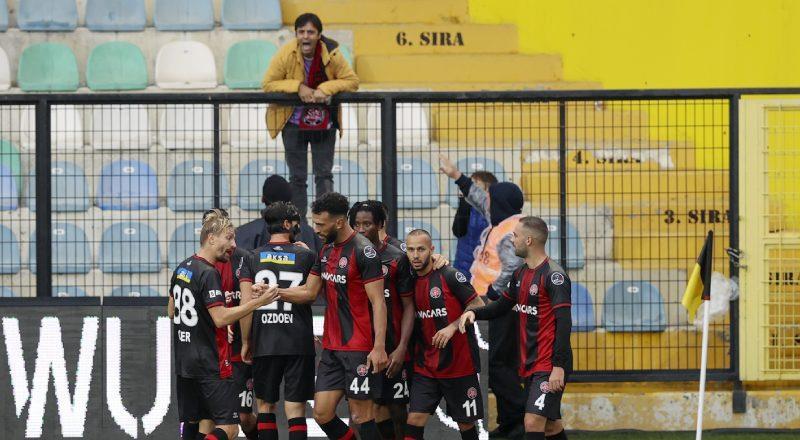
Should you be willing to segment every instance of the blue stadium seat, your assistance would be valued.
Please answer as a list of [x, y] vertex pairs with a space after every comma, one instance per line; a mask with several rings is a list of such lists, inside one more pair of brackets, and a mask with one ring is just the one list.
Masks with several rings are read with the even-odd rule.
[[[585, 245], [573, 223], [567, 222], [566, 226], [567, 254], [566, 269], [578, 269], [584, 267], [585, 263]], [[560, 264], [561, 252], [561, 246], [560, 242], [563, 236], [559, 229], [560, 222], [558, 218], [542, 218], [547, 223], [549, 231], [549, 235], [546, 247], [547, 253], [552, 260]]]
[[[334, 183], [334, 191], [341, 193], [346, 195], [354, 201], [368, 198], [369, 190], [367, 179], [367, 175], [363, 168], [356, 162], [338, 157], [335, 157], [333, 164], [332, 171]], [[316, 199], [316, 187], [313, 174], [309, 172], [307, 183], [307, 194], [310, 202]]]
[[153, 170], [148, 164], [134, 160], [118, 160], [103, 166], [97, 192], [97, 206], [104, 210], [149, 210], [158, 208], [158, 189], [156, 176]]
[[114, 288], [109, 296], [122, 297], [156, 297], [160, 296], [157, 291], [150, 287], [146, 286], [136, 285], [130, 286], [122, 286]]
[[19, 195], [17, 182], [17, 178], [6, 164], [0, 164], [0, 211], [5, 211], [16, 210], [18, 207], [18, 201]]
[[221, 15], [221, 21], [224, 28], [231, 30], [279, 30], [282, 26], [282, 17], [280, 3], [278, 0], [223, 0]]
[[54, 286], [52, 289], [52, 297], [83, 297], [87, 296], [85, 290], [79, 287], [75, 286]]
[[[214, 205], [214, 180], [213, 165], [210, 161], [198, 160], [189, 160], [180, 163], [173, 169], [169, 177], [167, 187], [167, 206], [174, 211], [203, 211]], [[230, 191], [227, 176], [221, 173], [220, 178], [220, 206], [230, 206]]]
[[100, 255], [98, 260], [100, 268], [104, 273], [139, 273], [158, 272], [161, 267], [161, 260], [158, 243], [158, 237], [155, 231], [145, 224], [133, 222], [122, 222], [113, 224], [104, 231], [102, 235], [100, 250]]
[[213, 29], [214, 25], [214, 17], [212, 0], [156, 0], [153, 20], [155, 28], [161, 31], [200, 31]]
[[21, 267], [21, 257], [19, 241], [15, 234], [8, 228], [6, 226], [0, 225], [0, 274], [14, 274], [18, 273]]
[[19, 0], [17, 14], [17, 22], [20, 29], [26, 31], [72, 31], [77, 27], [78, 19], [77, 5], [75, 0]]
[[589, 332], [595, 330], [596, 323], [594, 307], [592, 299], [586, 287], [576, 282], [572, 282], [571, 287], [571, 308], [572, 330], [580, 332]]
[[[63, 161], [54, 161], [51, 165], [51, 207], [54, 212], [84, 212], [89, 208], [90, 204], [88, 185], [84, 170], [79, 166], [71, 162]], [[26, 190], [26, 199], [28, 207], [36, 213], [36, 200], [35, 169], [31, 169]]]
[[[475, 156], [473, 157], [466, 157], [457, 161], [456, 166], [465, 174], [469, 176], [478, 171], [487, 171], [493, 173], [499, 182], [507, 181], [505, 169], [502, 164], [492, 159], [484, 157]], [[452, 181], [448, 181], [447, 188], [447, 202], [454, 208], [458, 208], [458, 187]]]
[[241, 209], [252, 211], [260, 211], [264, 206], [261, 201], [261, 197], [263, 184], [267, 177], [274, 174], [280, 175], [288, 180], [289, 175], [288, 168], [284, 161], [280, 160], [270, 160], [263, 159], [252, 161], [246, 164], [242, 169], [239, 175], [238, 194], [238, 204]]
[[398, 195], [397, 200], [399, 209], [434, 208], [438, 206], [440, 200], [440, 196], [438, 182], [438, 173], [435, 172], [429, 162], [423, 159], [407, 157], [398, 157], [397, 162]]
[[[90, 271], [92, 263], [92, 257], [87, 237], [83, 229], [71, 223], [58, 222], [52, 224], [51, 245], [52, 272], [56, 274], [84, 274]], [[33, 273], [37, 272], [36, 257], [36, 230], [31, 235], [29, 246], [29, 265]]]
[[443, 244], [440, 233], [434, 226], [427, 222], [407, 219], [399, 219], [397, 228], [398, 234], [398, 239], [404, 242], [407, 234], [415, 229], [422, 229], [426, 230], [431, 234], [434, 247], [434, 253], [448, 255], [443, 248]]
[[87, 0], [85, 22], [88, 29], [92, 31], [143, 31], [146, 26], [146, 14], [144, 0]]
[[194, 254], [199, 247], [200, 241], [200, 234], [202, 226], [199, 222], [189, 222], [177, 227], [170, 237], [168, 244], [168, 267], [175, 267], [185, 259]]
[[3, 4], [1, 5], [0, 6], [0, 31], [5, 31], [8, 29], [9, 25], [9, 17], [7, 5]]
[[11, 297], [17, 297], [19, 296], [15, 291], [10, 288], [6, 287], [0, 287], [0, 297], [8, 298]]
[[611, 286], [605, 295], [603, 308], [603, 325], [606, 330], [612, 332], [657, 332], [664, 331], [666, 327], [666, 316], [663, 298], [657, 288], [648, 282], [644, 281], [620, 281]]

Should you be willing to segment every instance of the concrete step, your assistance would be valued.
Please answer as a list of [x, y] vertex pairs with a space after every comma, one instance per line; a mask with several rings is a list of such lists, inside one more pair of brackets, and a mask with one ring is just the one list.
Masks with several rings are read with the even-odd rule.
[[458, 82], [550, 82], [562, 80], [562, 62], [560, 56], [547, 54], [528, 55], [510, 54], [489, 54], [478, 57], [470, 55], [457, 54], [451, 55], [429, 54], [427, 55], [401, 55], [387, 56], [371, 55], [357, 56], [356, 65], [358, 74], [362, 81], [369, 82], [425, 83]]
[[463, 23], [468, 21], [468, 0], [405, 0], [401, 1], [391, 0], [281, 0], [281, 7], [284, 24], [292, 25], [297, 16], [306, 12], [313, 12], [319, 16], [325, 26], [331, 24], [375, 24], [398, 23]]

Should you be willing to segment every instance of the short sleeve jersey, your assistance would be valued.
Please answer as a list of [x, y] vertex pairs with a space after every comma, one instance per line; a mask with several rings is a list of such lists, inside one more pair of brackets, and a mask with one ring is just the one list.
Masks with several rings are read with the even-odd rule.
[[478, 372], [480, 367], [477, 343], [472, 325], [464, 334], [456, 332], [444, 349], [438, 349], [432, 345], [433, 336], [440, 330], [460, 318], [467, 306], [477, 295], [464, 274], [449, 265], [423, 276], [416, 277], [414, 295], [416, 311], [415, 322], [415, 341], [414, 372], [431, 378], [451, 378], [467, 376]]
[[507, 291], [502, 294], [515, 303], [513, 311], [519, 313], [520, 376], [527, 377], [535, 373], [551, 373], [556, 330], [555, 325], [555, 309], [571, 306], [571, 281], [565, 271], [555, 263], [547, 259], [533, 270], [525, 264], [515, 271], [509, 283]]
[[343, 242], [336, 244], [329, 243], [324, 245], [311, 273], [322, 278], [323, 287], [326, 303], [323, 337], [323, 348], [331, 350], [352, 351], [371, 351], [373, 344], [373, 333], [370, 303], [366, 293], [365, 285], [383, 280], [382, 266], [376, 249], [366, 237], [355, 232]]
[[[294, 304], [279, 300], [259, 308], [254, 312], [252, 324], [253, 356], [284, 355], [315, 355], [311, 304]], [[243, 267], [241, 273], [241, 280], [246, 282], [276, 284], [281, 288], [295, 287], [305, 283], [308, 275], [316, 259], [315, 253], [301, 246], [286, 242], [272, 242], [255, 250]]]
[[378, 250], [381, 262], [384, 279], [384, 296], [386, 301], [387, 313], [386, 347], [387, 353], [392, 352], [400, 341], [401, 331], [401, 324], [403, 313], [403, 307], [401, 296], [411, 295], [414, 289], [414, 279], [412, 275], [408, 258], [400, 249], [384, 242]]
[[190, 378], [215, 377], [226, 378], [232, 375], [231, 352], [226, 328], [217, 328], [208, 310], [212, 308], [225, 305], [225, 299], [222, 291], [221, 278], [219, 273], [212, 263], [196, 255], [184, 260], [175, 270], [170, 281], [170, 292], [174, 301], [173, 336], [175, 351], [175, 372], [180, 376]]

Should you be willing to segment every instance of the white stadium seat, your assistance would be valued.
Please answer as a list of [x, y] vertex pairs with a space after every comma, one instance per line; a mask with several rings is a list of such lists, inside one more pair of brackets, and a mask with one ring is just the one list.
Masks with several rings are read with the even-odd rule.
[[6, 52], [0, 47], [0, 90], [8, 90], [11, 85], [10, 63]]
[[[51, 148], [54, 150], [73, 150], [82, 148], [84, 144], [83, 124], [82, 111], [72, 105], [56, 105], [51, 108]], [[26, 150], [35, 150], [35, 109], [32, 107], [26, 107], [21, 113], [20, 129], [21, 133], [21, 145]]]
[[217, 79], [214, 55], [208, 46], [195, 41], [179, 41], [166, 44], [158, 52], [155, 68], [155, 81], [157, 86], [163, 89], [200, 89], [213, 88], [217, 86]]
[[[403, 148], [422, 147], [426, 147], [430, 145], [430, 131], [429, 112], [420, 103], [403, 103], [398, 105], [396, 113], [396, 141], [397, 146]], [[381, 146], [381, 117], [380, 106], [374, 105], [369, 107], [368, 114], [368, 141], [371, 146]]]
[[146, 106], [138, 105], [111, 105], [94, 107], [91, 112], [89, 135], [89, 142], [94, 149], [121, 149], [125, 150], [136, 149], [148, 149], [151, 144], [151, 136], [149, 116]]
[[170, 106], [160, 111], [159, 124], [159, 142], [162, 147], [169, 149], [212, 149], [214, 145], [214, 117], [212, 105], [179, 105], [177, 106]]
[[241, 105], [232, 105], [230, 108], [229, 125], [228, 126], [229, 138], [228, 142], [231, 148], [244, 149], [257, 149], [264, 148], [283, 149], [282, 135], [278, 135], [274, 140], [269, 135], [266, 125], [265, 116], [267, 104], [243, 104]]

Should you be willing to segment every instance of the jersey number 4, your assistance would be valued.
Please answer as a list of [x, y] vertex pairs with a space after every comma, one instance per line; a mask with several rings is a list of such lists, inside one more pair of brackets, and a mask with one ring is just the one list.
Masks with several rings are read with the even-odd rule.
[[195, 298], [191, 291], [187, 288], [183, 288], [176, 284], [173, 288], [172, 292], [175, 308], [173, 323], [177, 325], [182, 323], [189, 327], [194, 327], [198, 321], [198, 315], [195, 306]]
[[[278, 281], [290, 281], [290, 287], [299, 286], [302, 281], [303, 277], [302, 273], [286, 271], [279, 271], [277, 275], [271, 270], [266, 269], [258, 272], [255, 277], [255, 283], [259, 283], [264, 282], [270, 285], [274, 285], [278, 284]], [[278, 300], [265, 306], [260, 307], [259, 310], [278, 310]], [[284, 311], [291, 311], [291, 303], [284, 302], [283, 307]]]

